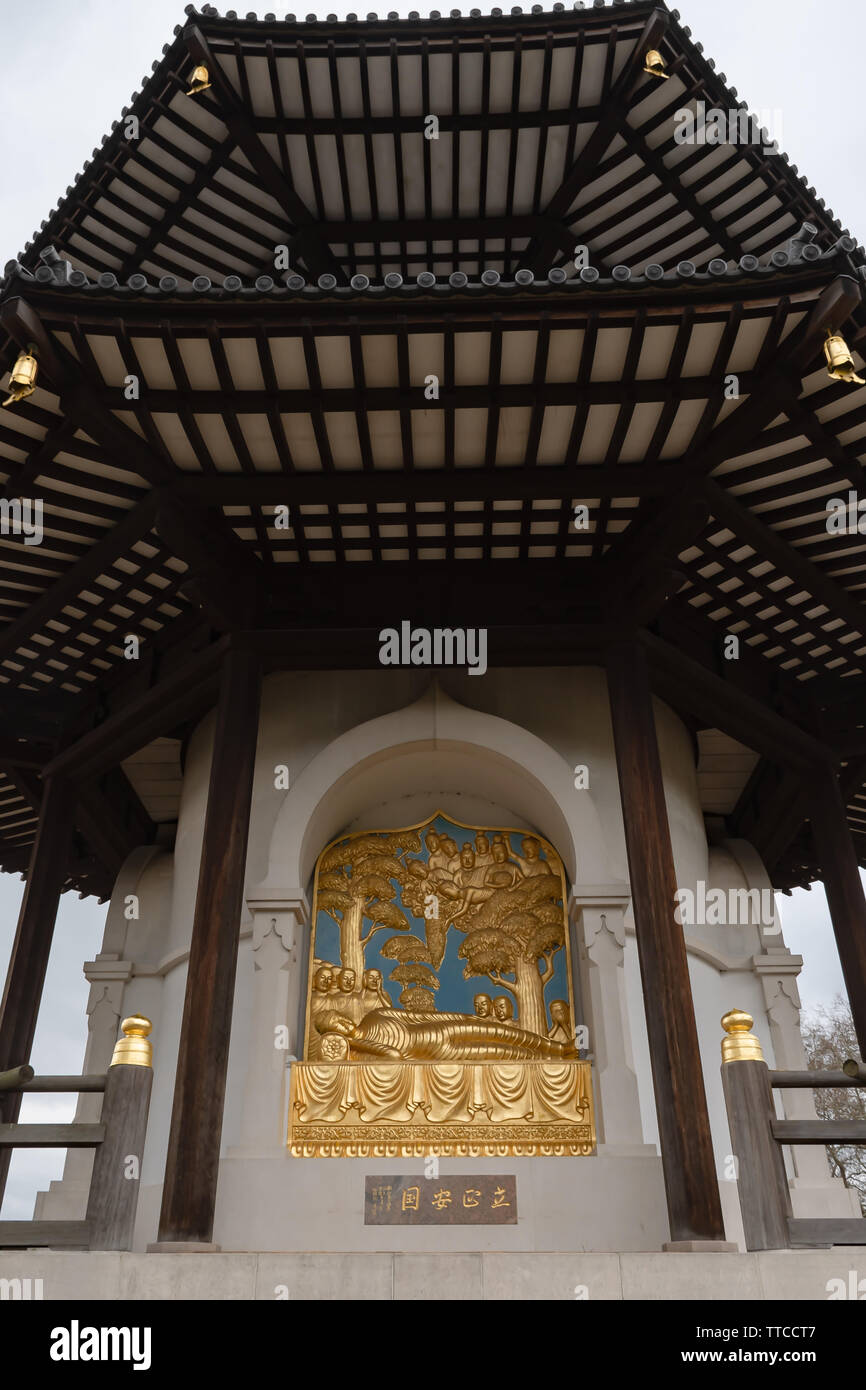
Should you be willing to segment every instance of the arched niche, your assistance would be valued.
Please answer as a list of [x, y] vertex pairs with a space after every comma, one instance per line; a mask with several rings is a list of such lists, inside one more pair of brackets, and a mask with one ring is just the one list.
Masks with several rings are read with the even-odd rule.
[[569, 882], [606, 880], [611, 876], [600, 822], [589, 791], [575, 789], [572, 770], [552, 747], [516, 723], [458, 704], [434, 685], [414, 704], [361, 724], [336, 738], [310, 762], [288, 791], [272, 832], [267, 879], [255, 889], [254, 898], [272, 901], [303, 898], [320, 850], [334, 838], [350, 830], [414, 824], [438, 809], [465, 823], [482, 823], [487, 815], [504, 816], [503, 823], [535, 829], [549, 840], [561, 854]]

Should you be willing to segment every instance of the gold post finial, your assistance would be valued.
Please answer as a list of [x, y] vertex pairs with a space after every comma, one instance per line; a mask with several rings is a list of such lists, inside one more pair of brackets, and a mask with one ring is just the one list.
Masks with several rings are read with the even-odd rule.
[[148, 1037], [152, 1028], [151, 1020], [142, 1015], [136, 1014], [124, 1019], [121, 1024], [122, 1036], [115, 1045], [111, 1066], [126, 1065], [152, 1066], [152, 1045]]
[[745, 1011], [735, 1009], [728, 1012], [721, 1020], [721, 1024], [727, 1035], [722, 1041], [722, 1059], [724, 1063], [740, 1060], [749, 1060], [764, 1061], [761, 1045], [757, 1037], [750, 1031], [754, 1022], [753, 1017]]

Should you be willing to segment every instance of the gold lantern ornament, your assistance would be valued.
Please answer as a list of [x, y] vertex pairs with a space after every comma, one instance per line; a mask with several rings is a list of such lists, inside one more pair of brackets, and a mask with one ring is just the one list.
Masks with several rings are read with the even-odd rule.
[[187, 96], [193, 96], [211, 87], [208, 68], [203, 65], [198, 65], [193, 70], [190, 89], [186, 93]]
[[10, 375], [9, 396], [2, 403], [3, 407], [8, 407], [19, 402], [34, 393], [38, 371], [38, 363], [36, 358], [34, 345], [30, 344], [25, 351], [20, 353], [13, 367]]
[[656, 50], [649, 50], [645, 56], [644, 71], [648, 75], [668, 80], [670, 75], [666, 70], [666, 64], [660, 52]]
[[847, 383], [866, 384], [863, 378], [857, 374], [854, 362], [849, 348], [844, 338], [839, 334], [828, 334], [824, 346], [824, 350], [828, 368], [828, 376], [833, 380]]

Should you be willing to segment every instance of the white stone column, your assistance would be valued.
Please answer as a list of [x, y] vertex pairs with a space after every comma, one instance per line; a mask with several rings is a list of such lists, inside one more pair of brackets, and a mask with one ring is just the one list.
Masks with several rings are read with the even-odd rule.
[[583, 1006], [589, 1017], [575, 1021], [587, 1023], [599, 1102], [596, 1120], [599, 1142], [607, 1147], [644, 1148], [638, 1092], [628, 1017], [624, 963], [625, 931], [624, 914], [631, 899], [626, 885], [591, 887], [577, 885], [570, 900], [570, 915], [585, 968], [582, 984], [586, 986]]
[[[249, 898], [246, 903], [253, 918], [252, 952], [254, 977], [249, 1059], [245, 1083], [239, 1144], [231, 1149], [231, 1155], [268, 1156], [285, 1152], [287, 1138], [288, 1062], [299, 1057], [302, 1044], [301, 1006], [304, 986], [304, 947], [309, 924], [309, 906], [304, 898], [280, 899]], [[279, 1045], [278, 1030], [287, 1029], [288, 1049]]]
[[[801, 1005], [797, 981], [803, 962], [802, 956], [792, 954], [786, 947], [777, 945], [752, 958], [752, 967], [762, 984], [777, 1070], [807, 1071], [808, 1065], [799, 1025]], [[831, 1175], [823, 1146], [790, 1146], [793, 1175], [791, 1184], [795, 1215], [860, 1215], [859, 1206], [853, 1194]], [[811, 1121], [817, 1117], [811, 1089], [787, 1088], [773, 1093], [781, 1097], [785, 1118]], [[820, 1202], [817, 1207], [809, 1199], [809, 1193]], [[832, 1202], [832, 1209], [823, 1206], [823, 1202]], [[797, 1195], [802, 1194], [804, 1202], [798, 1204]], [[824, 1190], [815, 1194], [815, 1188]]]

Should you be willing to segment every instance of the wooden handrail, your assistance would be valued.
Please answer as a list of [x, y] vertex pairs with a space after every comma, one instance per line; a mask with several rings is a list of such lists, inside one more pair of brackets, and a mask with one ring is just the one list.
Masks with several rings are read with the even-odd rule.
[[88, 1250], [90, 1242], [89, 1223], [85, 1220], [71, 1220], [33, 1221], [19, 1220], [15, 1221], [0, 1221], [0, 1250], [11, 1248], [43, 1247]]
[[866, 1120], [774, 1120], [771, 1127], [774, 1138], [780, 1143], [797, 1144], [855, 1144], [866, 1145]]
[[85, 1221], [0, 1221], [0, 1248], [21, 1248], [35, 1245], [98, 1250], [130, 1250], [132, 1243], [153, 1074], [150, 1019], [135, 1013], [121, 1023], [122, 1036], [116, 1044], [109, 1069], [105, 1074], [36, 1077], [28, 1063], [0, 1074], [0, 1092], [104, 1092], [100, 1123], [34, 1124], [0, 1123], [0, 1150], [19, 1148], [94, 1148], [95, 1152]]
[[34, 1070], [31, 1065], [25, 1064], [5, 1071], [0, 1072], [0, 1092], [12, 1092], [20, 1090], [23, 1084], [33, 1078]]
[[105, 1137], [105, 1125], [76, 1123], [56, 1124], [15, 1124], [0, 1124], [0, 1148], [40, 1148], [44, 1147], [69, 1148], [94, 1147], [102, 1143]]
[[779, 1089], [846, 1088], [854, 1088], [866, 1086], [866, 1069], [855, 1062], [856, 1072], [836, 1071], [769, 1071], [771, 1087]]
[[86, 1074], [77, 1076], [38, 1075], [22, 1083], [18, 1088], [23, 1093], [55, 1093], [66, 1092], [79, 1093], [104, 1092], [106, 1087], [106, 1074]]
[[33, 1067], [26, 1064], [0, 1073], [0, 1092], [11, 1093], [49, 1093], [72, 1092], [70, 1093], [101, 1092], [105, 1090], [106, 1078], [105, 1074], [64, 1075], [35, 1075]]
[[853, 1059], [846, 1061], [841, 1071], [769, 1071], [758, 1038], [750, 1031], [754, 1023], [750, 1014], [736, 1009], [723, 1016], [722, 1080], [732, 1145], [738, 1164], [738, 1192], [746, 1246], [749, 1251], [839, 1244], [866, 1245], [866, 1218], [826, 1218], [802, 1219], [793, 1216], [789, 1183], [783, 1160], [782, 1145], [826, 1145], [839, 1143], [866, 1145], [866, 1120], [777, 1119], [772, 1089], [865, 1086], [866, 1066]]

